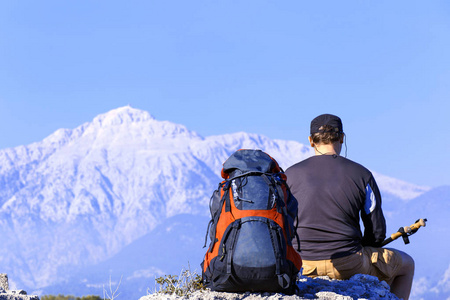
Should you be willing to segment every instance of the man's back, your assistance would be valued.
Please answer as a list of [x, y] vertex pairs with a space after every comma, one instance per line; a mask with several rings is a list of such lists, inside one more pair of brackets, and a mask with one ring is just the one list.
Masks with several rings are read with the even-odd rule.
[[[298, 209], [299, 225], [298, 231], [301, 244], [301, 254], [303, 258], [303, 275], [312, 277], [327, 276], [337, 279], [347, 279], [358, 273], [373, 275], [391, 285], [391, 291], [401, 298], [408, 299], [411, 289], [414, 272], [414, 260], [404, 252], [393, 249], [380, 248], [381, 244], [385, 237], [386, 227], [381, 207], [381, 197], [376, 183], [370, 171], [358, 164], [340, 156], [345, 139], [342, 122], [339, 117], [329, 114], [322, 114], [311, 120], [309, 142], [315, 151], [315, 156], [301, 162], [286, 170], [287, 182], [299, 205]], [[364, 225], [364, 235], [362, 236], [359, 224], [359, 213]]]
[[[385, 237], [386, 225], [381, 209], [381, 199], [378, 188], [371, 173], [364, 167], [352, 161], [337, 155], [318, 155], [303, 161], [291, 167], [286, 170], [287, 181], [292, 193], [299, 203], [299, 214], [298, 233], [300, 238], [302, 258], [309, 260], [318, 260], [335, 258], [349, 255], [360, 250], [363, 244], [373, 246], [382, 242]], [[365, 227], [364, 242], [359, 225], [359, 218], [360, 210]]]

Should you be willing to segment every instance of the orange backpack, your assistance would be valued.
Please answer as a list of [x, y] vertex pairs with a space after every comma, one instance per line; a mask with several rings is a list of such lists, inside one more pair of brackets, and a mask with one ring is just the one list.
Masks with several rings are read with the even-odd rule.
[[211, 220], [209, 224], [210, 245], [202, 263], [202, 274], [204, 285], [215, 291], [238, 292], [250, 291], [255, 292], [280, 292], [291, 295], [296, 289], [296, 278], [302, 264], [300, 256], [292, 246], [292, 240], [296, 234], [294, 220], [297, 216], [297, 201], [290, 192], [286, 184], [286, 176], [275, 160], [266, 153], [259, 150], [239, 150], [230, 156], [224, 164], [221, 174], [224, 179], [212, 196], [210, 202]]

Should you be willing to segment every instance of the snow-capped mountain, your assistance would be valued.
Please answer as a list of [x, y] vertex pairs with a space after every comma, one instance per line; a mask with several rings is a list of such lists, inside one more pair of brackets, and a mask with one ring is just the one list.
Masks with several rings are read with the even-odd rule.
[[[126, 106], [105, 113], [74, 129], [60, 129], [40, 142], [0, 151], [0, 234], [3, 252], [0, 256], [0, 272], [8, 273], [12, 281], [29, 290], [63, 282], [76, 270], [99, 264], [118, 255], [127, 246], [150, 234], [166, 220], [184, 214], [207, 217], [210, 196], [220, 180], [221, 164], [235, 151], [242, 148], [253, 148], [265, 151], [275, 158], [284, 170], [294, 163], [313, 155], [312, 148], [294, 141], [273, 140], [258, 134], [240, 133], [203, 137], [181, 125], [155, 119], [147, 112]], [[409, 201], [426, 192], [429, 188], [413, 185], [375, 173], [382, 193], [395, 203]]]
[[[280, 157], [280, 163], [288, 164], [292, 159], [299, 160], [309, 155], [309, 151], [300, 144], [294, 142], [274, 141], [262, 136], [242, 133], [204, 138], [180, 125], [165, 121], [155, 120], [149, 113], [129, 107], [122, 107], [101, 115], [74, 129], [60, 129], [42, 141], [29, 145], [0, 151], [0, 233], [7, 238], [6, 249], [15, 249], [0, 257], [0, 265], [7, 266], [5, 272], [15, 274], [10, 278], [18, 278], [28, 287], [44, 286], [64, 277], [66, 267], [93, 264], [111, 256], [127, 244], [148, 233], [166, 218], [182, 213], [207, 215], [210, 195], [219, 182], [220, 166], [231, 153], [240, 148], [260, 148]], [[292, 158], [285, 155], [284, 150], [291, 145], [297, 151]], [[11, 262], [19, 262], [23, 264], [19, 272]]]
[[203, 139], [183, 126], [154, 120], [148, 113], [126, 107], [106, 113], [73, 130], [59, 130], [41, 142], [0, 152], [0, 180], [2, 187], [0, 194], [0, 223], [2, 236], [12, 237], [8, 240], [8, 248], [15, 249], [1, 257], [1, 265], [7, 265], [7, 271], [16, 274], [11, 262], [20, 261], [25, 263], [18, 276], [27, 286], [39, 286], [46, 285], [61, 277], [67, 266], [97, 262], [117, 252], [120, 248], [150, 231], [164, 218], [180, 213], [206, 214], [210, 188], [216, 181], [216, 175], [188, 149], [191, 143], [200, 143]]

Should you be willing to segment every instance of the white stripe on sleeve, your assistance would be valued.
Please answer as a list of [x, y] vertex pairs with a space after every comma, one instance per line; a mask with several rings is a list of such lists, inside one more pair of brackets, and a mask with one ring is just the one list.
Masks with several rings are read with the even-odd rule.
[[376, 205], [376, 200], [375, 195], [369, 184], [366, 187], [366, 197], [364, 205], [364, 208], [365, 212], [367, 215], [371, 213], [375, 209]]

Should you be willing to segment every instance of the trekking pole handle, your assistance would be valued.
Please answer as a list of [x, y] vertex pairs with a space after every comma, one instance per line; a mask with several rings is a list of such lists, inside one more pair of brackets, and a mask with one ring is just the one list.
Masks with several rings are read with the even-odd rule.
[[390, 237], [383, 242], [382, 245], [383, 246], [402, 236], [407, 236], [412, 234], [417, 231], [420, 227], [425, 227], [427, 219], [420, 219], [410, 226], [406, 226], [402, 228], [400, 228], [397, 232], [393, 233]]
[[420, 219], [410, 226], [407, 226], [403, 227], [404, 233], [402, 233], [403, 232], [398, 231], [391, 235], [391, 238], [394, 240], [398, 238], [404, 234], [405, 233], [408, 234], [412, 233], [411, 232], [416, 230], [420, 228], [421, 227], [425, 227], [427, 219]]
[[417, 222], [410, 226], [411, 231], [412, 230], [413, 230], [417, 229], [421, 227], [425, 227], [426, 225], [426, 223], [427, 219], [419, 219]]

